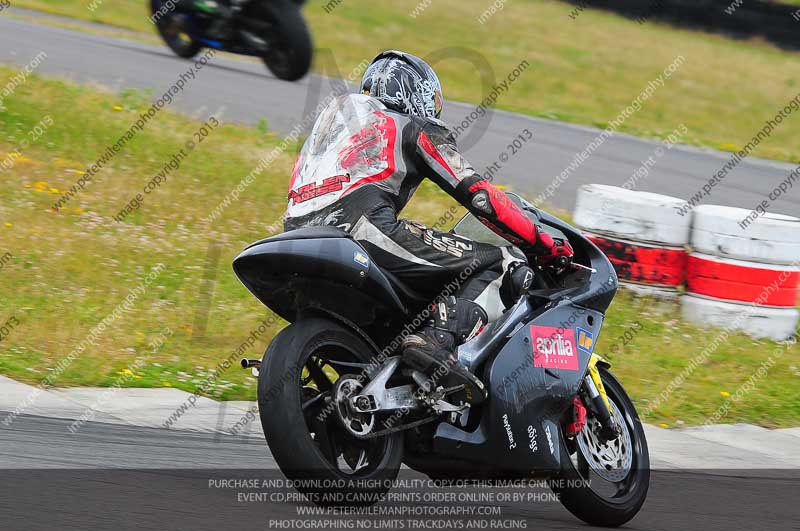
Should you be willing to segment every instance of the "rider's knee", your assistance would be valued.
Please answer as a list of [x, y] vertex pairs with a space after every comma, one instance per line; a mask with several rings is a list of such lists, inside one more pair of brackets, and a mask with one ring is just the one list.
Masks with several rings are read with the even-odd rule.
[[534, 278], [534, 271], [525, 262], [512, 262], [505, 273], [503, 279], [500, 289], [501, 300], [506, 307], [510, 307], [516, 303], [520, 297], [530, 289]]

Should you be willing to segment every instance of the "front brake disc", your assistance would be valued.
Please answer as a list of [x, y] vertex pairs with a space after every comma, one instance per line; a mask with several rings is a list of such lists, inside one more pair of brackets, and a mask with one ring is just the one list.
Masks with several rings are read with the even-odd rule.
[[612, 417], [619, 427], [621, 432], [616, 439], [603, 443], [597, 433], [600, 427], [600, 422], [593, 418], [589, 419], [577, 438], [579, 449], [591, 470], [605, 480], [614, 483], [619, 483], [627, 477], [631, 470], [633, 455], [632, 441], [629, 429], [621, 413], [614, 402], [609, 399]]

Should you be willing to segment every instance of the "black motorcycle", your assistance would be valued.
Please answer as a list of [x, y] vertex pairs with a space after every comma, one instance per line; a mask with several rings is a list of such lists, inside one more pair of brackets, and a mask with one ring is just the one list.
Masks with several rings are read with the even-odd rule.
[[[373, 503], [389, 490], [402, 464], [436, 479], [545, 477], [567, 510], [591, 525], [618, 526], [636, 516], [649, 490], [649, 455], [643, 427], [630, 398], [610, 371], [610, 364], [593, 351], [607, 310], [617, 290], [617, 277], [607, 257], [578, 230], [509, 193], [534, 221], [556, 238], [567, 238], [575, 250], [574, 259], [538, 267], [533, 287], [516, 304], [474, 338], [458, 348], [458, 360], [484, 383], [489, 397], [465, 396], [463, 387], [443, 388], [435, 379], [405, 366], [397, 350], [401, 338], [427, 317], [431, 302], [375, 265], [364, 248], [336, 227], [316, 227], [294, 230], [252, 244], [235, 259], [233, 267], [240, 280], [264, 304], [291, 323], [274, 338], [262, 360], [242, 360], [242, 365], [259, 373], [258, 400], [265, 438], [279, 467], [312, 502], [337, 505], [337, 501], [320, 502], [319, 493], [345, 479], [348, 492], [375, 496], [345, 496], [341, 504]], [[452, 232], [486, 243], [509, 245], [468, 214]]]
[[231, 0], [229, 4], [224, 0], [207, 0], [201, 3], [190, 0], [151, 0], [151, 18], [164, 41], [175, 54], [184, 58], [192, 58], [204, 47], [240, 54], [260, 57], [275, 76], [283, 80], [293, 81], [302, 78], [310, 69], [312, 57], [312, 43], [309, 31], [300, 11], [304, 0]]

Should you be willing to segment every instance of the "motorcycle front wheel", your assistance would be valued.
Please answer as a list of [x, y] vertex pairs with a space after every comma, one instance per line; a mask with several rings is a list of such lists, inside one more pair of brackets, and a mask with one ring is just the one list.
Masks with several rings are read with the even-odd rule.
[[561, 459], [561, 475], [551, 481], [551, 488], [558, 495], [561, 502], [571, 513], [588, 524], [609, 527], [618, 527], [629, 521], [638, 513], [645, 501], [649, 487], [650, 471], [649, 454], [643, 426], [632, 402], [618, 380], [607, 369], [600, 367], [600, 375], [611, 405], [612, 413], [622, 432], [616, 440], [603, 444], [597, 435], [600, 423], [590, 416], [584, 429], [570, 441], [560, 435]]
[[271, 32], [267, 37], [269, 49], [262, 58], [268, 69], [279, 79], [289, 81], [295, 81], [306, 75], [311, 66], [313, 52], [311, 36], [298, 5], [294, 2], [286, 0], [270, 2], [266, 7], [272, 27]]
[[384, 496], [396, 478], [403, 458], [403, 440], [400, 433], [372, 439], [355, 438], [336, 411], [337, 403], [333, 398], [341, 387], [345, 375], [359, 375], [367, 366], [374, 353], [358, 335], [334, 321], [317, 317], [298, 319], [276, 336], [264, 355], [259, 376], [258, 397], [261, 422], [266, 439], [275, 461], [288, 479], [315, 504], [329, 506], [355, 505], [362, 506], [374, 504]]

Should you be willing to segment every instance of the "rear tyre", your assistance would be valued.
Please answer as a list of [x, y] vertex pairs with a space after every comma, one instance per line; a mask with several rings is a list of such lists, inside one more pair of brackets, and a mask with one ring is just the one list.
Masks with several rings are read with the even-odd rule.
[[590, 418], [583, 431], [572, 440], [560, 439], [562, 475], [551, 481], [551, 489], [559, 495], [560, 501], [571, 513], [588, 524], [607, 527], [618, 527], [629, 521], [638, 513], [645, 501], [649, 487], [650, 469], [648, 448], [642, 424], [632, 402], [617, 379], [607, 370], [600, 368], [601, 378], [612, 406], [613, 413], [623, 432], [617, 440], [607, 445], [599, 444], [592, 430], [595, 421]]
[[[173, 11], [159, 17], [155, 24], [158, 32], [166, 44], [177, 56], [188, 59], [193, 57], [204, 47], [200, 43], [192, 39], [185, 31], [181, 22], [181, 18], [186, 16]], [[151, 15], [155, 15], [161, 9], [164, 4], [164, 0], [151, 0]]]
[[273, 27], [268, 37], [269, 49], [263, 56], [263, 60], [267, 67], [277, 78], [288, 81], [295, 81], [306, 75], [311, 65], [313, 51], [310, 33], [302, 16], [299, 6], [294, 2], [283, 0], [270, 3], [268, 7], [269, 14]]
[[355, 333], [330, 320], [314, 317], [296, 321], [278, 334], [268, 348], [263, 359], [259, 378], [258, 397], [262, 427], [271, 452], [281, 470], [309, 500], [319, 505], [372, 505], [384, 496], [396, 478], [403, 458], [403, 439], [400, 433], [369, 440], [358, 439], [345, 429], [335, 411], [335, 405], [330, 399], [341, 376], [361, 373], [374, 353]]

